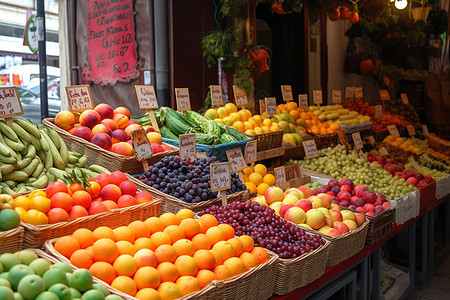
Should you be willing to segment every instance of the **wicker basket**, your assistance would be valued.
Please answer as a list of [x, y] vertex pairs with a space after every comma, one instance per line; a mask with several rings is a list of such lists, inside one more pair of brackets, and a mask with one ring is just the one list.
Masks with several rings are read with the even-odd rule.
[[283, 131], [279, 131], [275, 132], [267, 133], [255, 135], [247, 135], [248, 137], [257, 141], [257, 150], [258, 152], [268, 150], [270, 149], [282, 147], [283, 135]]
[[333, 133], [325, 134], [322, 135], [310, 133], [313, 137], [315, 141], [317, 149], [319, 150], [324, 148], [331, 147], [338, 145], [338, 136], [336, 132]]
[[24, 228], [21, 226], [17, 226], [19, 227], [9, 230], [0, 232], [0, 253], [11, 252], [13, 253], [22, 249], [24, 233]]
[[288, 147], [285, 147], [285, 153], [282, 160], [287, 161], [291, 159], [295, 159], [297, 160], [302, 159], [305, 157], [305, 153], [304, 149], [302, 145], [298, 146]]
[[[69, 150], [78, 152], [87, 156], [87, 165], [96, 164], [103, 166], [109, 170], [113, 171], [118, 170], [132, 174], [143, 173], [143, 164], [134, 157], [136, 156], [130, 157], [108, 151], [98, 146], [83, 139], [70, 134], [66, 131], [60, 128], [54, 124], [54, 118], [47, 118], [42, 121], [42, 124], [55, 130], [63, 140], [67, 146]], [[156, 163], [166, 156], [173, 155], [178, 155], [179, 150], [172, 146], [173, 150], [164, 152], [157, 153], [148, 160], [149, 165]]]

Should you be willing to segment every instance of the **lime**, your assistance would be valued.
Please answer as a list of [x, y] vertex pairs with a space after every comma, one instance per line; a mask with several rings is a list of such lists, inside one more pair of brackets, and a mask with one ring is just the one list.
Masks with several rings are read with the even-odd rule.
[[29, 267], [33, 270], [36, 275], [43, 276], [45, 272], [46, 272], [50, 269], [51, 265], [51, 262], [46, 259], [42, 258], [40, 258], [33, 260], [29, 265]]
[[85, 300], [104, 300], [105, 298], [105, 297], [103, 293], [97, 290], [93, 289], [87, 291], [82, 295], [82, 299]]
[[5, 272], [9, 271], [13, 266], [21, 263], [19, 258], [15, 255], [11, 253], [5, 253], [0, 255], [0, 262], [3, 266]]
[[49, 291], [44, 291], [44, 292], [38, 295], [34, 300], [60, 300], [58, 296], [58, 295], [53, 292]]
[[52, 286], [55, 284], [60, 283], [67, 285], [67, 281], [66, 274], [62, 271], [59, 269], [50, 269], [43, 275], [43, 279], [45, 283], [46, 290], [47, 290]]
[[32, 275], [28, 275], [22, 278], [22, 279], [19, 283], [18, 287], [18, 291], [22, 296], [25, 299], [34, 299], [36, 296], [45, 291], [45, 285], [44, 281], [40, 276], [33, 274]]
[[60, 283], [55, 283], [57, 284], [52, 285], [48, 290], [56, 294], [59, 298], [59, 300], [71, 300], [72, 298], [71, 293], [68, 287], [64, 284]]
[[21, 264], [17, 265], [16, 265], [10, 269], [8, 277], [9, 283], [10, 281], [11, 287], [15, 290], [17, 290], [17, 287], [21, 279], [27, 275], [34, 274], [33, 270], [29, 267], [25, 265]]
[[0, 299], [5, 300], [14, 300], [14, 292], [9, 288], [5, 286], [0, 286]]
[[18, 227], [20, 223], [20, 217], [18, 213], [13, 209], [4, 209], [0, 211], [0, 230], [3, 231], [10, 230]]
[[77, 269], [72, 275], [71, 279], [72, 287], [82, 292], [89, 290], [92, 286], [93, 281], [92, 274], [86, 269]]
[[72, 273], [73, 271], [72, 267], [68, 264], [64, 262], [59, 262], [55, 264], [51, 267], [54, 268], [59, 269], [65, 272], [66, 273]]
[[92, 289], [98, 290], [98, 291], [102, 292], [102, 293], [105, 297], [110, 294], [109, 290], [102, 284], [98, 283], [95, 283], [92, 285]]
[[22, 250], [16, 254], [20, 260], [22, 264], [28, 265], [33, 261], [36, 259], [38, 259], [38, 257], [36, 253], [30, 250]]

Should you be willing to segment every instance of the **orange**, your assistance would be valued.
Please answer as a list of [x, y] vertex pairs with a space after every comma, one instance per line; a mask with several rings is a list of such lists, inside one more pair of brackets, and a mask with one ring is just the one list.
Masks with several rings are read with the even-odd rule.
[[175, 225], [169, 225], [164, 229], [164, 233], [168, 234], [169, 235], [171, 240], [171, 244], [172, 244], [181, 239], [183, 239], [185, 238], [185, 234], [184, 232], [179, 226]]
[[186, 255], [182, 255], [177, 258], [174, 263], [178, 271], [179, 276], [194, 276], [197, 274], [198, 270], [198, 266], [196, 262], [193, 257]]
[[71, 254], [70, 261], [75, 267], [89, 269], [89, 268], [94, 262], [92, 255], [87, 250], [83, 249], [78, 249], [80, 250], [76, 250], [72, 255]]
[[268, 253], [264, 248], [260, 247], [254, 247], [252, 251], [251, 252], [256, 258], [259, 264], [262, 264], [269, 260], [269, 258], [270, 258]]
[[145, 288], [157, 288], [160, 284], [161, 279], [160, 276], [159, 272], [154, 268], [149, 266], [145, 266], [137, 270], [136, 273], [133, 278], [139, 290]]
[[200, 233], [201, 230], [200, 225], [198, 221], [192, 218], [188, 218], [181, 221], [179, 226], [184, 232], [186, 238], [189, 239], [190, 239], [199, 233]]
[[136, 293], [135, 298], [136, 298], [140, 300], [159, 300], [161, 299], [160, 295], [158, 291], [152, 288], [143, 288], [145, 289], [141, 289]]
[[95, 240], [98, 240], [104, 238], [108, 238], [114, 241], [116, 240], [115, 237], [115, 235], [112, 229], [108, 227], [104, 226], [103, 226], [96, 228], [93, 232]]
[[239, 258], [242, 260], [245, 266], [246, 270], [248, 270], [251, 268], [258, 266], [259, 264], [255, 256], [252, 254], [248, 252], [243, 252], [240, 256]]
[[108, 284], [111, 284], [112, 282], [116, 277], [117, 276], [115, 268], [110, 264], [106, 262], [100, 261], [98, 261], [93, 263], [89, 269], [89, 270], [93, 276], [103, 281]]
[[84, 250], [88, 251], [91, 255], [93, 258], [93, 254], [92, 249], [94, 247], [90, 246], [84, 249]]
[[275, 183], [275, 179], [274, 175], [270, 174], [266, 174], [263, 178], [263, 183], [265, 183], [270, 186], [273, 186]]
[[109, 239], [103, 238], [104, 239], [97, 240], [93, 245], [92, 252], [93, 250], [93, 256], [96, 261], [104, 261], [109, 263], [113, 263], [115, 259], [119, 256], [119, 252], [117, 244], [113, 241]]
[[133, 256], [137, 251], [136, 246], [131, 243], [127, 241], [117, 241], [116, 244], [118, 248], [119, 255], [127, 254]]
[[157, 258], [158, 262], [158, 263], [167, 262], [171, 262], [171, 263], [175, 262], [176, 258], [177, 258], [177, 254], [173, 246], [169, 245], [162, 245], [158, 247], [154, 252]]
[[254, 167], [254, 172], [258, 173], [262, 176], [265, 176], [267, 173], [267, 167], [265, 165], [261, 164], [256, 164]]
[[254, 246], [254, 239], [247, 235], [241, 235], [241, 236], [237, 238], [243, 243], [243, 251], [247, 252], [251, 252]]
[[224, 261], [223, 265], [227, 267], [231, 272], [233, 276], [240, 274], [246, 271], [245, 265], [241, 259], [237, 257], [232, 257]]
[[195, 249], [194, 244], [193, 242], [187, 239], [181, 239], [177, 241], [171, 246], [173, 246], [178, 256], [184, 255], [188, 255], [191, 256], [195, 253]]
[[26, 209], [24, 210], [29, 210], [29, 205], [31, 201], [28, 197], [24, 196], [19, 196], [14, 199], [15, 207], [20, 207]]
[[34, 225], [43, 225], [48, 224], [49, 221], [47, 216], [42, 212], [39, 211], [35, 209], [30, 209], [23, 215], [24, 222]]
[[205, 249], [208, 250], [212, 247], [208, 238], [205, 234], [201, 233], [200, 233], [196, 235], [191, 240], [194, 246], [195, 250]]
[[243, 250], [243, 246], [244, 248], [242, 241], [237, 238], [232, 238], [226, 241], [231, 244], [234, 250], [234, 256], [238, 257], [242, 254]]
[[50, 209], [51, 207], [51, 203], [50, 199], [46, 198], [46, 196], [36, 196], [31, 198], [29, 195], [30, 200], [29, 207], [31, 209], [35, 209], [43, 213], [47, 213]]
[[200, 285], [198, 281], [195, 277], [191, 276], [180, 276], [175, 283], [177, 286], [180, 292], [181, 296], [187, 295], [189, 294], [200, 290]]
[[128, 227], [134, 231], [135, 235], [135, 239], [137, 239], [143, 237], [148, 238], [150, 233], [149, 227], [148, 226], [145, 222], [138, 220], [129, 224]]
[[262, 175], [256, 172], [253, 173], [248, 176], [249, 181], [256, 185], [257, 186], [261, 183], [263, 182], [263, 178]]
[[292, 110], [294, 111], [290, 111], [289, 113], [296, 121], [300, 116], [300, 112], [297, 110]]
[[235, 231], [233, 227], [231, 225], [223, 223], [224, 224], [219, 224], [218, 227], [222, 229], [225, 235], [225, 240], [228, 240], [234, 237], [235, 235]]
[[134, 254], [134, 259], [136, 260], [138, 268], [140, 268], [144, 266], [148, 266], [155, 267], [158, 265], [157, 257], [153, 251], [148, 249], [141, 249]]
[[73, 193], [75, 193], [77, 191], [81, 191], [83, 190], [83, 186], [78, 182], [74, 182], [76, 183], [72, 183], [69, 187], [69, 190]]
[[68, 259], [70, 259], [71, 256], [75, 251], [80, 249], [80, 247], [79, 243], [74, 237], [70, 236], [64, 236], [60, 238], [59, 238], [54, 245], [55, 250], [57, 251]]
[[167, 300], [180, 298], [181, 296], [180, 292], [176, 284], [172, 282], [164, 282], [160, 284], [157, 291], [158, 291], [160, 295], [162, 300]]
[[80, 228], [73, 232], [72, 237], [74, 237], [79, 242], [80, 248], [84, 249], [85, 248], [92, 245], [95, 241], [95, 238], [93, 232], [88, 229], [84, 228]]
[[222, 265], [219, 265], [215, 267], [213, 271], [215, 273], [217, 280], [224, 280], [229, 278], [233, 276], [230, 270], [226, 266]]
[[20, 217], [21, 222], [22, 221], [26, 220], [25, 219], [26, 214], [27, 216], [27, 211], [22, 207], [17, 207], [16, 205], [15, 210], [19, 215]]
[[207, 229], [211, 228], [209, 227], [217, 226], [218, 224], [218, 222], [214, 215], [208, 214], [204, 214], [198, 219], [201, 229], [201, 233], [206, 233]]
[[162, 144], [162, 138], [160, 134], [156, 132], [148, 132], [147, 135], [147, 137], [150, 143], [153, 143]]
[[125, 276], [132, 277], [138, 269], [137, 264], [135, 260], [131, 255], [126, 254], [122, 255], [121, 255], [114, 261], [113, 266], [119, 276]]
[[147, 249], [154, 250], [155, 248], [153, 244], [149, 238], [145, 237], [141, 237], [141, 238], [135, 240], [134, 244], [136, 251], [137, 251], [141, 249]]
[[211, 245], [215, 245], [217, 242], [225, 240], [225, 234], [223, 230], [219, 227], [217, 226], [215, 226], [208, 229], [205, 234], [208, 238], [211, 244]]
[[286, 109], [290, 112], [298, 109], [298, 106], [296, 102], [295, 101], [291, 101], [287, 103], [286, 102], [285, 108], [286, 106]]
[[217, 109], [212, 108], [210, 109], [208, 109], [204, 114], [205, 117], [210, 119], [213, 120], [217, 118], [218, 118], [218, 114], [216, 110]]
[[251, 193], [255, 193], [257, 192], [257, 188], [254, 183], [247, 181], [249, 182], [245, 182], [245, 184], [247, 188], [250, 192]]
[[215, 267], [216, 263], [216, 259], [214, 255], [208, 250], [199, 250], [194, 253], [193, 258], [197, 264], [198, 268], [199, 269], [201, 270], [206, 269], [212, 269]]
[[219, 241], [213, 246], [212, 250], [219, 254], [222, 258], [223, 262], [224, 261], [234, 256], [235, 250], [234, 250], [232, 245], [227, 241]]
[[215, 273], [209, 270], [201, 270], [197, 273], [196, 277], [199, 282], [200, 286], [201, 290], [202, 289], [214, 280], [218, 279], [217, 278]]
[[72, 196], [73, 201], [73, 205], [79, 205], [85, 208], [86, 209], [88, 209], [92, 202], [92, 196], [87, 192], [83, 190], [78, 190], [80, 191], [75, 191]]
[[179, 225], [180, 221], [176, 215], [172, 213], [164, 213], [159, 217], [162, 222], [165, 228], [166, 227], [170, 225]]
[[115, 278], [111, 284], [111, 288], [112, 287], [126, 294], [131, 296], [135, 296], [137, 292], [137, 288], [136, 283], [134, 280], [129, 277], [125, 276], [119, 276]]
[[256, 191], [257, 189], [257, 194], [262, 195], [264, 195], [266, 190], [270, 187], [269, 184], [262, 182], [264, 183], [261, 183], [257, 186]]
[[157, 217], [151, 217], [144, 221], [147, 226], [148, 226], [149, 232], [149, 236], [156, 232], [162, 231], [164, 230], [164, 226], [161, 220]]
[[175, 281], [179, 276], [177, 268], [175, 265], [169, 262], [163, 262], [157, 266], [157, 271], [159, 272], [160, 276], [162, 282], [170, 281], [171, 282], [175, 282]]
[[221, 255], [220, 256], [219, 252], [213, 250], [209, 250], [214, 256], [216, 261], [215, 265], [217, 266], [222, 264], [223, 263], [223, 259]]
[[180, 221], [184, 221], [182, 220], [189, 218], [194, 218], [194, 212], [192, 210], [188, 209], [180, 209], [176, 214]]
[[121, 241], [122, 240], [127, 241], [131, 243], [134, 243], [135, 239], [135, 235], [134, 231], [130, 228], [126, 226], [122, 226], [115, 228], [113, 231], [115, 235], [117, 241]]
[[155, 232], [157, 233], [153, 233], [150, 237], [150, 239], [155, 248], [157, 248], [162, 245], [171, 245], [171, 239], [169, 235], [167, 233], [163, 232]]
[[233, 123], [232, 127], [240, 131], [241, 132], [245, 132], [246, 128], [245, 130], [245, 126], [243, 122], [241, 121], [237, 121]]
[[45, 191], [43, 190], [35, 190], [31, 192], [28, 196], [29, 199], [33, 199], [35, 197], [39, 196], [43, 197], [47, 197], [47, 195]]
[[238, 113], [240, 116], [242, 120], [243, 121], [247, 121], [249, 117], [245, 111], [241, 110], [239, 111], [238, 112]]

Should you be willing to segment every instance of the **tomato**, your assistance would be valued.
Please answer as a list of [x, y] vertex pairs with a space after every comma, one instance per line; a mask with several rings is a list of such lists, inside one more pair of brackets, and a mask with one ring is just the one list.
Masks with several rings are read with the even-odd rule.
[[329, 13], [329, 17], [331, 21], [336, 21], [340, 19], [340, 11], [338, 7], [331, 9]]
[[355, 23], [359, 22], [359, 15], [357, 11], [352, 11], [349, 17], [349, 19], [351, 23]]
[[350, 12], [348, 8], [344, 6], [340, 8], [340, 19], [348, 19], [350, 14]]

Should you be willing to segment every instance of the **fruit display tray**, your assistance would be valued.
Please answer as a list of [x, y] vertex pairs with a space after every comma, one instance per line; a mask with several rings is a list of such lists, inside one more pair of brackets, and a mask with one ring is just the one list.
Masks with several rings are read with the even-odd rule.
[[341, 124], [340, 127], [340, 129], [346, 130], [346, 134], [349, 134], [362, 131], [369, 130], [371, 130], [370, 129], [372, 125], [372, 121], [370, 121], [365, 123], [352, 125], [345, 125]]
[[260, 134], [256, 135], [246, 135], [250, 138], [257, 141], [257, 151], [263, 151], [271, 149], [276, 148], [282, 147], [283, 135], [283, 131], [276, 131], [278, 132], [273, 132]]
[[319, 150], [324, 148], [331, 147], [338, 145], [338, 136], [336, 132], [333, 133], [325, 134], [322, 135], [310, 133], [313, 137], [315, 141], [317, 149]]
[[[136, 174], [144, 172], [142, 162], [138, 161], [135, 156], [124, 156], [104, 149], [96, 145], [76, 136], [70, 134], [66, 131], [60, 128], [54, 124], [54, 118], [47, 118], [42, 121], [42, 124], [55, 130], [60, 136], [69, 150], [74, 151], [87, 156], [87, 165], [96, 164], [100, 165], [112, 171], [119, 170], [125, 173]], [[149, 165], [156, 163], [166, 156], [175, 155], [179, 153], [178, 148], [170, 145], [174, 149], [171, 151], [161, 152], [154, 155], [147, 161]]]
[[419, 189], [420, 197], [420, 211], [424, 211], [426, 212], [431, 209], [432, 206], [433, 208], [433, 202], [437, 201], [436, 198], [436, 182], [433, 182], [424, 187]]
[[399, 225], [404, 223], [409, 220], [418, 216], [420, 211], [420, 198], [419, 191], [418, 190], [409, 193], [395, 200], [387, 200], [391, 203], [391, 207], [395, 210], [394, 219], [394, 223]]
[[449, 194], [450, 194], [450, 174], [449, 176], [436, 180], [436, 199], [440, 200]]
[[24, 232], [24, 228], [22, 226], [18, 226], [18, 227], [10, 230], [4, 231], [0, 231], [0, 253], [11, 252], [13, 253], [22, 249], [23, 243]]

